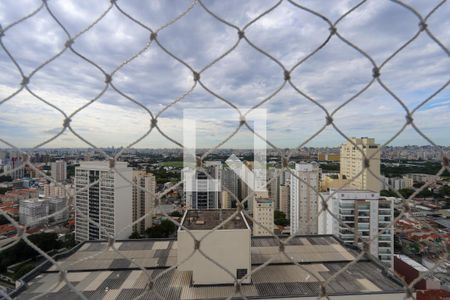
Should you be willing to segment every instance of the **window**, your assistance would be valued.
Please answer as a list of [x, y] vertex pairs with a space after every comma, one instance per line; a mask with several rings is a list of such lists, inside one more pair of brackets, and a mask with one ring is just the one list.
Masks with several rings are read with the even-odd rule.
[[247, 269], [237, 269], [236, 271], [236, 275], [237, 279], [240, 279], [244, 277], [247, 273]]

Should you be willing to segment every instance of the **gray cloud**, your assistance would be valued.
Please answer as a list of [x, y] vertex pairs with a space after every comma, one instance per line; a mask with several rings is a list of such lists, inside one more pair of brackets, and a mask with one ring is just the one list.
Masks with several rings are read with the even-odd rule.
[[[372, 66], [369, 59], [333, 36], [326, 46], [292, 72], [292, 83], [331, 112], [365, 86], [372, 79]], [[253, 107], [272, 93], [283, 83], [283, 70], [275, 63], [242, 40], [235, 50], [200, 75], [206, 87], [241, 108]], [[329, 35], [328, 25], [318, 17], [304, 11], [284, 1], [279, 7], [250, 26], [245, 33], [252, 42], [278, 60], [288, 69], [320, 45]], [[118, 71], [113, 78], [113, 84], [127, 95], [138, 101], [155, 114], [187, 91], [193, 84], [192, 73], [153, 43], [144, 53]], [[382, 80], [411, 110], [448, 81], [450, 66], [449, 56], [423, 32], [417, 39], [381, 69]], [[416, 33], [419, 21], [411, 12], [394, 3], [386, 1], [369, 1], [341, 21], [337, 27], [340, 34], [366, 52], [379, 64]], [[157, 34], [162, 45], [197, 71], [227, 51], [238, 39], [237, 31], [216, 20], [197, 4], [186, 16]], [[44, 67], [31, 78], [29, 89], [69, 114], [98, 95], [105, 85], [103, 72], [68, 50], [58, 58]], [[109, 88], [107, 92], [93, 104], [74, 117], [73, 124], [75, 129], [99, 146], [126, 145], [146, 132], [150, 120], [145, 110]], [[109, 73], [149, 43], [149, 33], [113, 7], [106, 17], [75, 41], [72, 48]], [[377, 82], [365, 92], [335, 114], [336, 125], [350, 136], [373, 136], [383, 143], [405, 123], [405, 111]], [[298, 146], [325, 123], [325, 112], [287, 85], [272, 99], [260, 107], [268, 110], [268, 138], [280, 147]], [[63, 119], [61, 115], [25, 91], [0, 106], [0, 136], [18, 146], [33, 146], [55, 134]], [[63, 49], [67, 36], [45, 10], [8, 30], [2, 40], [26, 74]], [[106, 10], [109, 1], [52, 1], [47, 2], [58, 19], [72, 36], [84, 29]], [[190, 5], [189, 1], [134, 1], [118, 1], [122, 9], [147, 26], [155, 30], [182, 12]], [[198, 85], [190, 95], [164, 112], [158, 123], [165, 132], [181, 142], [183, 108], [225, 108], [229, 106]], [[438, 144], [449, 145], [448, 135], [449, 91], [445, 90], [415, 114], [415, 123]], [[276, 2], [246, 1], [204, 1], [209, 9], [229, 22], [242, 27]], [[20, 87], [21, 76], [4, 51], [0, 51], [0, 94], [1, 100]], [[0, 1], [0, 24], [5, 27], [39, 5], [38, 1]], [[302, 1], [297, 3], [315, 10], [334, 21], [358, 2], [349, 0], [330, 3], [326, 1]], [[448, 47], [450, 39], [449, 3], [445, 3], [428, 21], [429, 29]], [[308, 145], [337, 145], [344, 139], [329, 127]], [[176, 146], [154, 131], [135, 147], [167, 147]], [[211, 137], [200, 146], [210, 146], [220, 140], [221, 136], [236, 126], [231, 122], [223, 125], [222, 132], [219, 124], [211, 126]], [[85, 146], [82, 142], [68, 132], [47, 146]], [[396, 144], [427, 143], [409, 128], [396, 140]], [[424, 16], [436, 5], [437, 1], [408, 1]], [[243, 132], [241, 136], [227, 146], [243, 146], [247, 137]]]

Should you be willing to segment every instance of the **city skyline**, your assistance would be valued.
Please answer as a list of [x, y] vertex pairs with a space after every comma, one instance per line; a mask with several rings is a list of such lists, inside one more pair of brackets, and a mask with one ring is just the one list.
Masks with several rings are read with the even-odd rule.
[[[293, 83], [331, 112], [362, 88], [372, 77], [372, 67], [368, 59], [333, 36], [325, 47], [291, 74]], [[282, 69], [274, 62], [242, 41], [237, 48], [201, 75], [206, 86], [240, 108], [252, 107], [276, 90], [283, 82]], [[327, 38], [329, 26], [318, 17], [300, 10], [289, 3], [284, 3], [245, 30], [246, 37], [280, 61], [289, 69]], [[145, 105], [154, 115], [190, 89], [193, 83], [191, 72], [153, 44], [143, 54], [115, 74], [112, 82], [125, 93]], [[337, 25], [338, 32], [362, 48], [379, 65], [418, 31], [418, 18], [395, 3], [366, 2]], [[383, 67], [381, 73], [383, 81], [411, 110], [444, 84], [449, 64], [446, 53], [427, 36], [422, 35]], [[109, 88], [104, 95], [73, 118], [71, 124], [75, 131], [99, 147], [112, 145], [125, 146], [142, 136], [149, 129], [150, 117], [145, 111]], [[92, 99], [104, 87], [104, 74], [67, 51], [34, 75], [29, 84], [31, 90], [69, 114]], [[213, 18], [197, 5], [183, 18], [158, 34], [161, 44], [173, 51], [197, 71], [232, 46], [238, 39], [236, 32]], [[359, 97], [338, 111], [334, 117], [335, 124], [349, 136], [372, 136], [381, 145], [397, 132], [405, 122], [405, 111], [395, 99], [375, 83]], [[106, 18], [74, 42], [72, 47], [109, 72], [146, 45], [150, 37], [145, 32], [113, 8]], [[275, 97], [260, 107], [268, 110], [267, 138], [280, 148], [298, 146], [325, 124], [325, 112], [287, 85]], [[0, 137], [19, 147], [31, 147], [57, 134], [62, 129], [63, 115], [23, 91], [1, 106]], [[16, 26], [2, 38], [3, 44], [11, 51], [26, 75], [62, 48], [67, 37], [52, 19], [42, 13]], [[450, 145], [445, 130], [448, 126], [449, 92], [444, 89], [439, 95], [423, 106], [414, 115], [415, 124], [438, 145]], [[229, 108], [198, 85], [191, 94], [161, 114], [157, 121], [166, 134], [178, 141], [182, 140], [182, 113], [185, 108]], [[72, 35], [82, 30], [106, 9], [109, 3], [56, 2], [48, 3]], [[122, 5], [125, 10], [156, 28], [186, 9], [189, 4], [172, 6], [170, 2], [154, 2], [148, 4]], [[262, 7], [256, 2], [227, 4], [226, 14], [222, 2], [212, 0], [208, 8], [241, 27], [270, 6]], [[0, 64], [6, 71], [0, 75], [0, 96], [3, 100], [20, 86], [20, 74], [5, 53], [0, 51]], [[235, 122], [200, 124], [200, 134], [208, 138], [199, 141], [199, 147], [209, 147], [231, 132], [239, 123], [238, 114]], [[7, 1], [0, 4], [0, 19], [4, 27], [36, 5], [29, 1], [11, 3]], [[306, 4], [333, 21], [358, 1], [343, 1], [332, 5], [316, 2]], [[443, 41], [448, 34], [449, 20], [445, 15], [445, 8], [434, 13], [427, 22], [429, 29]], [[329, 127], [305, 146], [338, 145], [343, 138], [333, 128]], [[169, 148], [177, 146], [155, 131], [134, 146], [141, 147]], [[45, 147], [84, 147], [89, 146], [66, 130], [64, 134]], [[429, 144], [409, 126], [392, 144]], [[249, 130], [230, 140], [228, 147], [240, 147], [248, 145]], [[412, 4], [424, 16], [435, 3], [416, 2]], [[186, 24], [191, 24], [192, 30], [186, 29]]]

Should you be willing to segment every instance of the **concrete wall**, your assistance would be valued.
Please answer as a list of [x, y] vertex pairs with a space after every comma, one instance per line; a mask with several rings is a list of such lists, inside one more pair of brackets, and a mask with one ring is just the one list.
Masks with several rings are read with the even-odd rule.
[[[118, 235], [117, 234], [116, 239], [128, 239], [132, 232], [132, 226], [131, 228], [132, 218], [132, 185], [119, 175], [114, 173], [114, 232], [115, 236], [119, 231], [123, 231]], [[119, 169], [120, 173], [131, 182], [132, 180], [132, 168], [124, 168], [123, 169]], [[129, 226], [124, 231], [123, 229], [127, 226]]]
[[[228, 270], [236, 277], [236, 269], [247, 269], [247, 274], [251, 269], [251, 263], [250, 248], [251, 244], [250, 235], [250, 229], [235, 229], [233, 230], [218, 230], [212, 233], [201, 242], [200, 249], [213, 260]], [[233, 284], [234, 280], [229, 274], [207, 259], [201, 253], [197, 252], [185, 262], [178, 266], [178, 271], [193, 271], [192, 282], [193, 285], [221, 284]], [[191, 254], [194, 249], [194, 242], [191, 236], [184, 230], [178, 231], [178, 263], [182, 262]], [[209, 230], [197, 230], [191, 231], [198, 240], [209, 232]], [[250, 283], [250, 278], [248, 278], [244, 283]]]

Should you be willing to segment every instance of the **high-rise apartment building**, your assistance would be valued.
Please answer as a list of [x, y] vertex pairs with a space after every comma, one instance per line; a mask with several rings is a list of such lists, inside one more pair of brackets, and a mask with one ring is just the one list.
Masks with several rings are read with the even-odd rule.
[[24, 177], [24, 168], [22, 165], [24, 162], [22, 157], [20, 153], [15, 151], [13, 151], [9, 153], [9, 158], [6, 163], [3, 167], [4, 171], [7, 175], [12, 177], [12, 179], [20, 179]]
[[59, 161], [53, 162], [51, 164], [51, 176], [58, 182], [64, 182], [67, 178], [67, 164], [66, 162], [62, 160], [57, 160]]
[[[394, 218], [394, 208], [392, 200], [388, 200], [384, 198], [380, 198], [379, 194], [371, 191], [349, 190], [336, 192], [327, 202], [328, 208], [338, 218], [335, 218], [327, 211], [322, 212], [319, 216], [319, 234], [332, 234], [341, 239], [344, 243], [361, 245], [362, 243], [358, 237], [369, 242], [369, 252], [388, 265], [392, 265], [393, 245], [393, 230], [392, 225], [387, 228]], [[331, 191], [326, 193], [321, 193], [326, 200], [333, 192]], [[319, 210], [323, 209], [321, 201], [319, 204]], [[387, 229], [381, 233], [378, 232], [385, 228]], [[342, 224], [348, 225], [350, 229]]]
[[[145, 216], [145, 218], [133, 226], [133, 230], [139, 232], [140, 234], [144, 233], [145, 229], [152, 226], [152, 219], [154, 215], [155, 204], [156, 180], [154, 175], [143, 170], [139, 170], [137, 171], [133, 171], [133, 182], [136, 186], [133, 185], [132, 209], [133, 217], [133, 222]], [[139, 189], [138, 186], [142, 188], [143, 189]], [[150, 193], [146, 191], [152, 191]]]
[[385, 177], [383, 176], [382, 178], [384, 182], [383, 185], [383, 189], [386, 190], [393, 189], [399, 191], [397, 190], [404, 189], [409, 189], [413, 188], [413, 183], [414, 183], [412, 178], [405, 177], [401, 178], [397, 177], [391, 177], [393, 178]]
[[[132, 231], [130, 227], [126, 227], [132, 223], [132, 185], [128, 182], [132, 182], [132, 169], [128, 167], [126, 162], [115, 162], [115, 168], [120, 172], [122, 176], [115, 172], [109, 170], [109, 162], [105, 161], [90, 161], [88, 162], [82, 162], [75, 170], [75, 187], [76, 191], [75, 208], [75, 237], [77, 241], [90, 240], [107, 239], [110, 234], [118, 239], [124, 239], [128, 238]], [[103, 230], [101, 230], [94, 224], [88, 221], [89, 219], [99, 224]], [[90, 185], [88, 189], [85, 188]]]
[[297, 163], [292, 171], [297, 177], [296, 177], [291, 174], [290, 185], [290, 227], [291, 235], [300, 234], [317, 234], [317, 211], [318, 203], [319, 177], [320, 170], [318, 163]]
[[224, 209], [228, 209], [232, 208], [232, 198], [229, 192], [225, 191], [222, 191], [221, 194], [221, 208]]
[[[203, 172], [189, 170], [184, 172], [189, 172], [190, 174], [194, 174], [192, 177], [192, 191], [189, 190], [185, 192], [186, 206], [187, 208], [198, 209], [215, 209], [219, 208], [219, 200], [221, 197], [222, 165], [220, 161], [204, 161], [203, 167], [208, 174], [213, 178], [211, 179]], [[184, 173], [185, 180], [189, 180], [186, 176], [187, 173]]]
[[281, 174], [280, 176], [281, 171], [274, 168], [269, 168], [268, 173], [267, 181], [272, 180], [268, 186], [268, 190], [270, 199], [273, 201], [273, 205], [275, 210], [281, 210], [280, 207], [280, 194]]
[[285, 213], [286, 217], [290, 215], [290, 209], [289, 211], [290, 205], [290, 186], [286, 185], [280, 185], [279, 190], [279, 210], [284, 213]]
[[[341, 146], [340, 155], [340, 175], [343, 180], [352, 180], [348, 186], [350, 189], [365, 190], [379, 192], [382, 187], [382, 183], [376, 178], [380, 178], [380, 152], [376, 153], [379, 149], [379, 145], [375, 144], [375, 140], [372, 138], [363, 137], [361, 138], [352, 138], [351, 140], [355, 145], [349, 142]], [[368, 160], [366, 163], [363, 155], [363, 153]], [[369, 166], [364, 168], [368, 162]], [[355, 177], [360, 173], [359, 177]]]
[[222, 209], [223, 208], [230, 208], [232, 207], [235, 200], [233, 196], [230, 193], [234, 194], [235, 197], [239, 199], [240, 192], [239, 185], [239, 179], [238, 174], [235, 173], [232, 169], [225, 167], [222, 171], [222, 182], [223, 188], [224, 188], [228, 189], [228, 192], [224, 189], [221, 191], [226, 195], [222, 197], [222, 204], [225, 202], [223, 200], [229, 200], [229, 203], [227, 203], [226, 207], [222, 205]]
[[33, 198], [35, 199], [27, 199], [19, 201], [19, 223], [26, 226], [34, 226], [43, 225], [48, 223], [48, 219], [41, 219], [48, 216], [49, 212], [49, 207], [47, 201], [43, 199]]
[[255, 198], [253, 205], [253, 219], [260, 224], [253, 223], [253, 236], [265, 236], [273, 234], [274, 218], [274, 212], [273, 201], [268, 198]]

